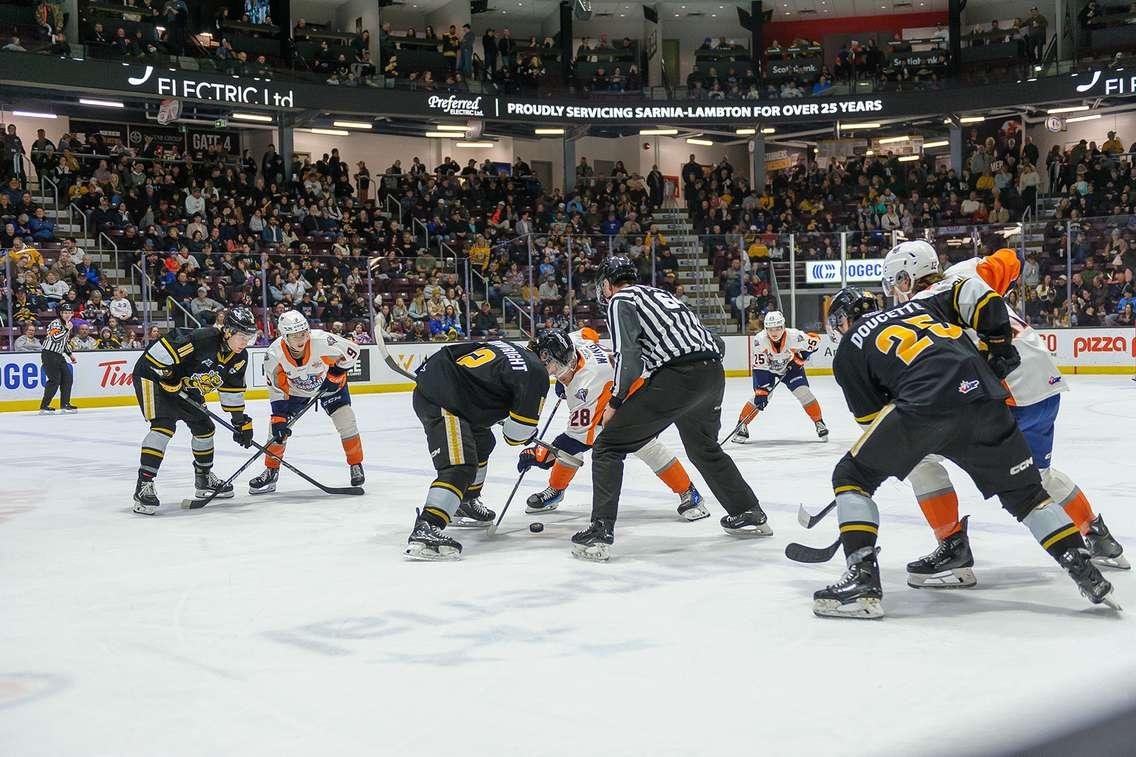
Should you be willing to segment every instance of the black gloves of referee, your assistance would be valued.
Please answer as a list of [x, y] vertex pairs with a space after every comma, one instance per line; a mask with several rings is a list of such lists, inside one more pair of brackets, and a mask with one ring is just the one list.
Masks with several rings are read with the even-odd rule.
[[231, 419], [234, 428], [233, 435], [234, 441], [241, 446], [247, 448], [252, 446], [253, 438], [253, 426], [251, 417], [243, 413], [234, 413]]
[[987, 347], [987, 360], [994, 374], [1000, 379], [1004, 379], [1021, 364], [1021, 358], [1016, 348], [1012, 343], [1013, 334], [1008, 324], [1005, 329], [995, 334], [985, 335], [984, 340]]

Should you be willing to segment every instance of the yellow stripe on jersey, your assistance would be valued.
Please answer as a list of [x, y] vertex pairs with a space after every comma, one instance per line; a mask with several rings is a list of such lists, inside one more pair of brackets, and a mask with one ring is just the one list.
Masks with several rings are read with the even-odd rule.
[[994, 298], [998, 296], [996, 292], [990, 291], [983, 296], [976, 305], [970, 321], [971, 327], [977, 329], [978, 327], [978, 321], [981, 310]]
[[889, 404], [882, 408], [875, 418], [851, 449], [850, 453], [855, 456], [875, 430], [880, 424], [895, 408], [895, 404]]
[[515, 420], [524, 423], [534, 426], [538, 424], [538, 420], [525, 417], [514, 412], [510, 411], [509, 416]]
[[1079, 532], [1078, 527], [1074, 524], [1052, 535], [1041, 542], [1042, 548], [1047, 549], [1055, 543], [1067, 537]]
[[159, 342], [168, 352], [175, 362], [175, 364], [181, 364], [181, 357], [178, 352], [166, 338], [162, 338]]
[[857, 523], [850, 523], [848, 524], [842, 524], [840, 527], [840, 533], [855, 532], [864, 532], [872, 534], [878, 534], [878, 527], [869, 524]]

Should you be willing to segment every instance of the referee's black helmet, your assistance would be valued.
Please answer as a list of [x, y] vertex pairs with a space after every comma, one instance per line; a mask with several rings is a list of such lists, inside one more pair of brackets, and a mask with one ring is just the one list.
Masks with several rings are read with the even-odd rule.
[[606, 301], [603, 291], [603, 282], [608, 282], [613, 286], [625, 283], [636, 283], [638, 279], [638, 270], [628, 256], [616, 255], [607, 258], [600, 266], [596, 283], [597, 298], [601, 303]]

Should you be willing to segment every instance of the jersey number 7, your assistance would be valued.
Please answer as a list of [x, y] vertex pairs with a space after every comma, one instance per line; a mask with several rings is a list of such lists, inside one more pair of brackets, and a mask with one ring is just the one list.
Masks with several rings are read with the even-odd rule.
[[906, 365], [910, 365], [919, 355], [934, 342], [931, 335], [946, 339], [958, 339], [964, 334], [960, 326], [936, 322], [930, 314], [921, 314], [902, 320], [914, 328], [897, 324], [891, 325], [881, 331], [876, 337], [875, 346], [881, 353], [889, 354], [894, 350], [895, 355]]

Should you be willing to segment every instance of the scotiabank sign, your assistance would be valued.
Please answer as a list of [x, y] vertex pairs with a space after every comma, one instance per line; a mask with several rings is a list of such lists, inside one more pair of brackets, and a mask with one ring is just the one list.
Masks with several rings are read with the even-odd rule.
[[807, 262], [805, 267], [806, 283], [811, 284], [829, 284], [840, 285], [842, 280], [851, 283], [879, 283], [883, 276], [883, 259], [860, 259], [844, 261], [844, 279], [841, 275], [841, 261], [837, 260]]

